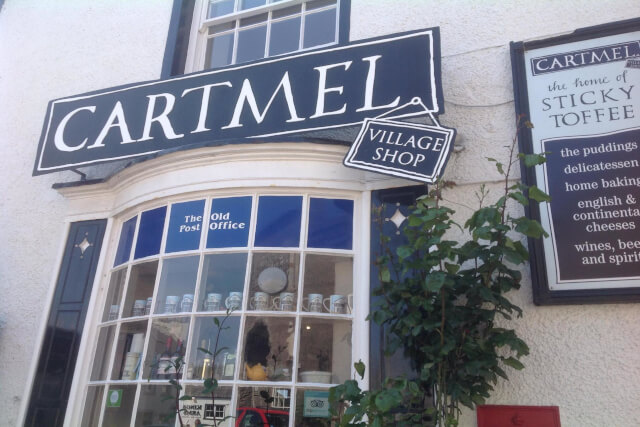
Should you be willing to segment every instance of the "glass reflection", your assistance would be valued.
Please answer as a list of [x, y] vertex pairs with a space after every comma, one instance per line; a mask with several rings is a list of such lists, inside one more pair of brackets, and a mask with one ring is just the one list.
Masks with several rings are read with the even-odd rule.
[[302, 320], [300, 335], [299, 376], [299, 381], [307, 383], [338, 384], [350, 378], [351, 360], [351, 322], [344, 320], [307, 318]]
[[266, 426], [275, 427], [287, 427], [289, 422], [289, 418], [291, 395], [291, 390], [288, 388], [272, 387], [239, 387], [238, 392], [237, 426], [258, 427]]
[[237, 356], [237, 346], [240, 322], [240, 317], [232, 316], [228, 318], [218, 317], [219, 326], [215, 323], [214, 318], [209, 317], [197, 318], [194, 326], [193, 339], [191, 346], [190, 356], [191, 360], [188, 364], [188, 379], [204, 380], [212, 377], [212, 373], [217, 380], [233, 380], [235, 371]]
[[287, 381], [291, 380], [293, 360], [293, 347], [295, 323], [295, 318], [255, 317], [248, 317], [246, 321], [242, 363], [243, 373], [239, 376], [243, 379], [251, 381]]

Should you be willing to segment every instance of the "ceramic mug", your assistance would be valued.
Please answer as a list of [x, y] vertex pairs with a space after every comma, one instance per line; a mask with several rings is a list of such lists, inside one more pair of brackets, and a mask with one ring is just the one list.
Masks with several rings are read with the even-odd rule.
[[194, 295], [192, 294], [184, 294], [180, 305], [180, 311], [183, 312], [191, 312], [193, 307]]
[[345, 295], [335, 294], [323, 300], [323, 305], [326, 310], [331, 313], [336, 314], [346, 314], [347, 304], [347, 298]]
[[282, 292], [273, 299], [273, 305], [276, 310], [283, 311], [293, 311], [295, 306], [295, 293], [287, 292]]
[[110, 308], [108, 318], [109, 321], [114, 320], [115, 320], [118, 318], [119, 310], [119, 305], [115, 304], [113, 305], [111, 305]]
[[134, 303], [132, 312], [132, 316], [140, 316], [144, 315], [145, 308], [146, 304], [146, 300], [135, 300]]
[[[323, 295], [321, 294], [310, 293], [307, 298], [304, 298], [303, 303], [303, 309], [309, 312], [323, 312]], [[305, 305], [304, 301], [308, 301], [308, 305]]]
[[220, 310], [221, 305], [222, 301], [222, 294], [218, 293], [208, 293], [207, 298], [205, 302], [205, 311], [216, 311]]
[[232, 310], [238, 310], [241, 308], [243, 295], [242, 292], [230, 292], [228, 297], [225, 299], [225, 303], [224, 303], [226, 308]]
[[165, 307], [164, 312], [167, 313], [176, 313], [177, 311], [178, 305], [180, 301], [181, 300], [179, 296], [167, 296], [165, 302]]
[[255, 292], [253, 296], [250, 301], [250, 305], [252, 309], [260, 311], [264, 311], [269, 309], [269, 294], [265, 292]]

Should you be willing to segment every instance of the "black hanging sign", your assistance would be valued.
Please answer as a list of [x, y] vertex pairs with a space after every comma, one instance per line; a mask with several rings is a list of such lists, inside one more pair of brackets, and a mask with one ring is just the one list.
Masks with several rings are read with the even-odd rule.
[[[157, 81], [134, 84], [56, 100], [49, 103], [34, 169], [34, 175], [150, 154], [187, 145], [245, 143], [251, 138], [274, 139], [283, 135], [307, 131], [356, 125], [368, 118], [395, 108], [419, 96], [432, 114], [443, 113], [440, 68], [440, 52], [438, 27], [279, 57]], [[409, 111], [401, 117], [422, 115], [425, 111]]]
[[547, 153], [547, 162], [533, 170], [523, 169], [524, 180], [545, 190], [551, 197], [551, 202], [529, 207], [529, 216], [540, 221], [549, 234], [547, 238], [530, 242], [534, 300], [538, 304], [640, 301], [640, 70], [633, 68], [633, 64], [640, 59], [640, 18], [576, 31], [571, 35], [533, 42], [512, 44], [512, 56], [517, 113], [527, 116], [535, 126], [520, 133], [521, 150], [526, 153]]
[[[373, 119], [366, 119], [355, 141], [344, 160], [346, 166], [429, 183], [433, 183], [440, 177], [452, 149], [455, 136], [455, 129], [441, 127], [436, 119], [426, 108], [419, 98], [414, 98], [411, 102], [381, 115]], [[435, 126], [424, 125], [390, 120], [383, 117], [412, 105], [420, 105], [424, 107], [425, 112], [430, 114]]]

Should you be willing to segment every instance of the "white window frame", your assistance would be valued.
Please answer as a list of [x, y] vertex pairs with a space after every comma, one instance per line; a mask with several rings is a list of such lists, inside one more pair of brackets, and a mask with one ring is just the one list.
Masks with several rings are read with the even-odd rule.
[[[65, 416], [64, 427], [73, 427], [81, 424], [97, 339], [97, 330], [107, 298], [109, 278], [119, 241], [121, 224], [136, 214], [168, 202], [175, 203], [214, 195], [218, 197], [242, 195], [256, 191], [273, 195], [309, 194], [333, 198], [348, 198], [354, 200], [353, 258], [354, 266], [354, 296], [352, 328], [352, 361], [362, 360], [369, 365], [369, 313], [370, 283], [371, 191], [405, 186], [412, 183], [401, 179], [343, 167], [342, 162], [348, 147], [333, 145], [294, 142], [288, 143], [240, 144], [180, 151], [135, 164], [122, 170], [112, 178], [98, 184], [64, 187], [57, 189], [67, 201], [66, 223], [108, 217], [107, 229], [91, 297]], [[352, 366], [351, 377], [358, 378], [361, 388], [368, 389], [368, 375], [361, 381]]]
[[[273, 12], [282, 9], [301, 4], [302, 9], [300, 13], [296, 15], [301, 17], [301, 23], [299, 41], [299, 48], [286, 54], [329, 46], [337, 44], [339, 40], [340, 25], [341, 2], [346, 0], [337, 0], [335, 5], [326, 6], [308, 11], [306, 9], [306, 0], [267, 0], [271, 3], [261, 6], [244, 10], [238, 10], [238, 6], [241, 0], [235, 0], [235, 12], [223, 16], [212, 18], [207, 18], [209, 0], [196, 0], [194, 8], [185, 68], [185, 73], [200, 71], [205, 69], [206, 50], [209, 39], [213, 37], [208, 34], [209, 28], [219, 25], [234, 22], [233, 29], [216, 33], [216, 36], [234, 33], [234, 42], [231, 65], [236, 65], [239, 24], [241, 19], [268, 13], [268, 20], [241, 28], [245, 30], [267, 24], [264, 58], [268, 58], [271, 23], [288, 19], [292, 16], [272, 19]], [[303, 48], [304, 39], [305, 21], [304, 17], [335, 8], [336, 12], [336, 17], [334, 41], [329, 43]]]
[[[195, 255], [205, 257], [210, 254], [239, 252], [239, 248], [221, 249], [207, 249], [205, 245], [208, 226], [207, 214], [211, 209], [211, 201], [217, 198], [251, 196], [253, 201], [249, 236], [254, 236], [257, 219], [258, 200], [260, 196], [303, 196], [300, 242], [298, 248], [269, 248], [255, 247], [251, 240], [242, 252], [253, 253], [296, 253], [300, 256], [298, 289], [301, 289], [304, 273], [304, 261], [306, 256], [320, 254], [349, 257], [353, 260], [353, 275], [354, 313], [345, 315], [333, 315], [308, 313], [293, 315], [298, 319], [308, 318], [319, 319], [332, 317], [350, 321], [352, 338], [351, 355], [352, 363], [361, 358], [362, 352], [369, 350], [358, 347], [356, 336], [366, 332], [362, 324], [357, 325], [362, 315], [357, 316], [357, 301], [369, 298], [369, 285], [360, 278], [357, 266], [366, 261], [358, 254], [367, 253], [360, 248], [363, 230], [358, 225], [358, 220], [365, 212], [362, 203], [362, 194], [355, 192], [311, 190], [296, 188], [283, 188], [275, 190], [268, 188], [248, 188], [239, 190], [182, 195], [167, 198], [138, 206], [115, 219], [109, 242], [110, 246], [101, 287], [102, 294], [93, 314], [93, 335], [98, 336], [98, 325], [104, 327], [115, 325], [114, 339], [108, 358], [107, 379], [98, 381], [85, 380], [85, 387], [104, 386], [100, 409], [99, 424], [103, 422], [108, 386], [127, 384], [137, 386], [130, 425], [134, 427], [142, 386], [168, 385], [168, 380], [148, 380], [142, 377], [127, 381], [111, 379], [110, 373], [116, 358], [117, 342], [121, 325], [132, 322], [132, 318], [122, 317], [123, 302], [118, 320], [102, 321], [103, 312], [107, 299], [112, 273], [126, 268], [127, 273], [121, 297], [122, 303], [127, 293], [130, 271], [133, 266], [155, 260], [159, 262], [155, 281], [153, 298], [156, 299], [164, 260]], [[309, 205], [312, 198], [346, 199], [354, 201], [352, 249], [326, 249], [310, 248], [306, 246], [307, 231], [309, 216]], [[199, 249], [172, 253], [165, 252], [171, 207], [176, 203], [198, 200], [205, 198], [205, 220], [203, 224]], [[162, 242], [159, 254], [137, 259], [133, 259], [142, 212], [167, 205]], [[297, 390], [306, 384], [294, 377], [286, 385], [272, 381], [258, 382], [241, 379], [240, 369], [236, 367], [235, 380], [220, 380], [220, 386], [234, 387], [229, 412], [235, 413], [238, 395], [237, 389], [243, 387], [270, 387], [274, 390], [285, 387], [290, 393], [290, 414], [295, 415]], [[123, 224], [136, 215], [138, 216], [129, 260], [122, 264], [113, 266]], [[251, 310], [242, 311], [237, 348], [239, 355], [242, 351], [245, 319], [251, 316]], [[293, 353], [298, 361], [301, 321], [295, 329]], [[191, 337], [196, 318], [201, 317], [204, 312], [193, 312], [186, 316], [190, 318], [188, 337]], [[148, 321], [143, 354], [147, 354], [152, 323]], [[94, 341], [89, 360], [89, 374], [93, 369], [92, 362], [98, 349]], [[200, 385], [202, 381], [185, 379], [180, 380], [183, 387]], [[197, 274], [196, 295], [201, 284], [202, 259]], [[280, 408], [284, 403], [282, 399], [273, 402], [273, 408]], [[151, 318], [161, 317], [171, 319], [173, 315], [153, 314]], [[186, 358], [190, 358], [191, 340], [187, 343]], [[251, 265], [248, 261], [247, 266], [247, 282]], [[294, 416], [290, 416], [289, 426], [293, 426]], [[302, 291], [298, 291], [299, 305], [302, 298]], [[353, 365], [349, 375], [354, 376]], [[248, 295], [248, 289], [244, 289], [243, 294]], [[313, 387], [324, 386], [316, 383]], [[83, 415], [83, 407], [79, 413]]]

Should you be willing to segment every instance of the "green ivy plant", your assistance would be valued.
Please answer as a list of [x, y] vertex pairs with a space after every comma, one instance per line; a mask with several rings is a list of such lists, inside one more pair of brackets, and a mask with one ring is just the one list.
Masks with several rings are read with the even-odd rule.
[[[388, 332], [386, 350], [389, 355], [401, 350], [411, 362], [417, 379], [405, 382], [411, 396], [421, 395], [422, 402], [433, 402], [422, 407], [423, 420], [430, 416], [438, 426], [457, 426], [462, 405], [472, 408], [485, 402], [499, 378], [507, 379], [506, 367], [522, 369], [521, 358], [529, 353], [529, 348], [507, 324], [515, 316], [520, 317], [523, 310], [509, 300], [508, 292], [519, 289], [522, 277], [519, 268], [528, 261], [528, 252], [521, 237], [539, 238], [546, 234], [539, 223], [522, 215], [513, 216], [510, 206], [513, 202], [525, 206], [532, 202], [549, 201], [549, 196], [535, 186], [527, 186], [521, 183], [512, 184], [510, 177], [520, 159], [528, 168], [545, 162], [544, 155], [516, 154], [517, 140], [515, 136], [509, 150], [509, 161], [505, 164], [490, 158], [503, 178], [503, 190], [495, 202], [487, 204], [489, 192], [484, 185], [477, 194], [479, 206], [462, 226], [453, 220], [454, 210], [443, 204], [443, 196], [453, 183], [439, 182], [412, 207], [404, 232], [407, 242], [392, 253], [388, 246], [389, 238], [381, 235], [382, 249], [377, 261], [381, 286], [374, 293], [382, 297], [370, 316], [375, 322], [386, 327]], [[348, 425], [361, 414], [371, 414], [376, 409], [397, 412], [406, 406], [404, 401], [396, 399], [398, 405], [378, 405], [379, 392], [348, 393], [343, 389], [337, 400], [350, 405], [341, 418]], [[454, 227], [462, 230], [467, 237], [460, 240], [450, 239]], [[382, 415], [374, 425], [395, 425]], [[350, 418], [353, 411], [359, 414]]]

